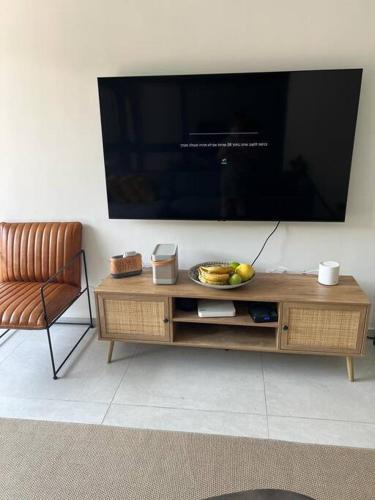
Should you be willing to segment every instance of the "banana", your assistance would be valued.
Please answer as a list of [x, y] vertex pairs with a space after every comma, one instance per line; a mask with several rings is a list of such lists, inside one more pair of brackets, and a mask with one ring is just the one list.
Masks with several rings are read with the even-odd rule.
[[211, 281], [207, 279], [201, 275], [198, 276], [198, 277], [201, 282], [204, 283], [214, 285], [221, 286], [227, 284], [227, 282], [217, 282]]
[[201, 267], [199, 270], [199, 275], [203, 277], [207, 282], [214, 284], [218, 283], [219, 284], [224, 284], [228, 283], [228, 282], [230, 275], [229, 273], [224, 274], [210, 273], [206, 272]]
[[200, 269], [204, 272], [211, 274], [229, 274], [234, 271], [233, 270], [231, 266], [223, 265], [213, 265], [209, 266], [200, 266]]
[[198, 277], [199, 281], [200, 281], [204, 283], [206, 283], [206, 279], [205, 278], [200, 271], [199, 269], [198, 271]]
[[201, 275], [199, 273], [198, 277], [199, 281], [203, 282], [201, 283], [206, 283], [206, 279]]
[[216, 283], [220, 284], [222, 283], [226, 284], [227, 283], [229, 279], [229, 275], [203, 275], [203, 276], [208, 282], [212, 283]]
[[209, 273], [201, 268], [200, 272], [204, 277], [211, 281], [224, 281], [227, 279], [228, 275], [229, 274], [225, 274]]

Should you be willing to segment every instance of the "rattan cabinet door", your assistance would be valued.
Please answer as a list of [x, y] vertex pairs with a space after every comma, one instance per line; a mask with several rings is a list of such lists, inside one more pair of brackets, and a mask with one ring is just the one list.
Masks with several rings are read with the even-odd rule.
[[366, 307], [362, 306], [296, 303], [285, 303], [282, 308], [281, 339], [280, 346], [281, 350], [320, 352], [350, 354], [357, 354], [361, 352], [366, 321]]
[[104, 339], [115, 340], [166, 341], [170, 341], [170, 326], [169, 303], [169, 298], [148, 296], [126, 296], [122, 294], [101, 294], [97, 296], [100, 325], [100, 337]]

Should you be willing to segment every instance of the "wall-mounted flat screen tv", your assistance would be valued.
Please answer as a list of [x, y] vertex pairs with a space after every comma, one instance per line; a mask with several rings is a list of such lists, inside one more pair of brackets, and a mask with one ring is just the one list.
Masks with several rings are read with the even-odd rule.
[[328, 70], [196, 75], [107, 77], [98, 79], [100, 108], [109, 213], [109, 218], [122, 219], [226, 220], [345, 221], [345, 215], [362, 73], [361, 69]]

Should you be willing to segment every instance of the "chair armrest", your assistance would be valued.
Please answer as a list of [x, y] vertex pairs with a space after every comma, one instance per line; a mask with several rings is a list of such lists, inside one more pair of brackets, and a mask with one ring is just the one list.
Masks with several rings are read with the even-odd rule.
[[86, 263], [85, 251], [82, 249], [68, 260], [62, 267], [58, 269], [58, 271], [49, 277], [43, 284], [40, 288], [41, 297], [41, 301], [43, 306], [44, 316], [46, 323], [49, 324], [47, 312], [46, 307], [44, 292], [45, 288], [50, 284], [56, 282], [56, 277], [74, 264], [76, 260], [80, 258], [82, 254], [85, 274], [86, 286], [83, 292], [80, 289], [80, 294], [87, 290], [88, 288], [87, 270]]
[[41, 288], [42, 291], [49, 283], [51, 283], [55, 282], [55, 278], [60, 274], [66, 269], [72, 266], [77, 258], [82, 254], [84, 254], [84, 250], [82, 249], [78, 252], [65, 263], [62, 267], [58, 269], [58, 271], [49, 277], [44, 283]]

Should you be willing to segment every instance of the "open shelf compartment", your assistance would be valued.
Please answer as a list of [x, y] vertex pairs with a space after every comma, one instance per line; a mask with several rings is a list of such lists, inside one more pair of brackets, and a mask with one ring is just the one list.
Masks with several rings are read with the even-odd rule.
[[278, 328], [278, 322], [273, 322], [255, 323], [248, 312], [248, 302], [234, 301], [236, 312], [236, 316], [230, 317], [204, 317], [206, 318], [199, 317], [196, 309], [191, 311], [185, 311], [178, 309], [178, 302], [174, 302], [172, 321], [175, 323], [197, 323], [212, 324], [227, 325], [244, 326], [260, 328], [269, 328], [273, 329]]
[[277, 343], [277, 328], [268, 328], [254, 327], [250, 328], [246, 326], [217, 324], [190, 323], [174, 323], [173, 343], [185, 346], [243, 350], [268, 351], [276, 351]]

